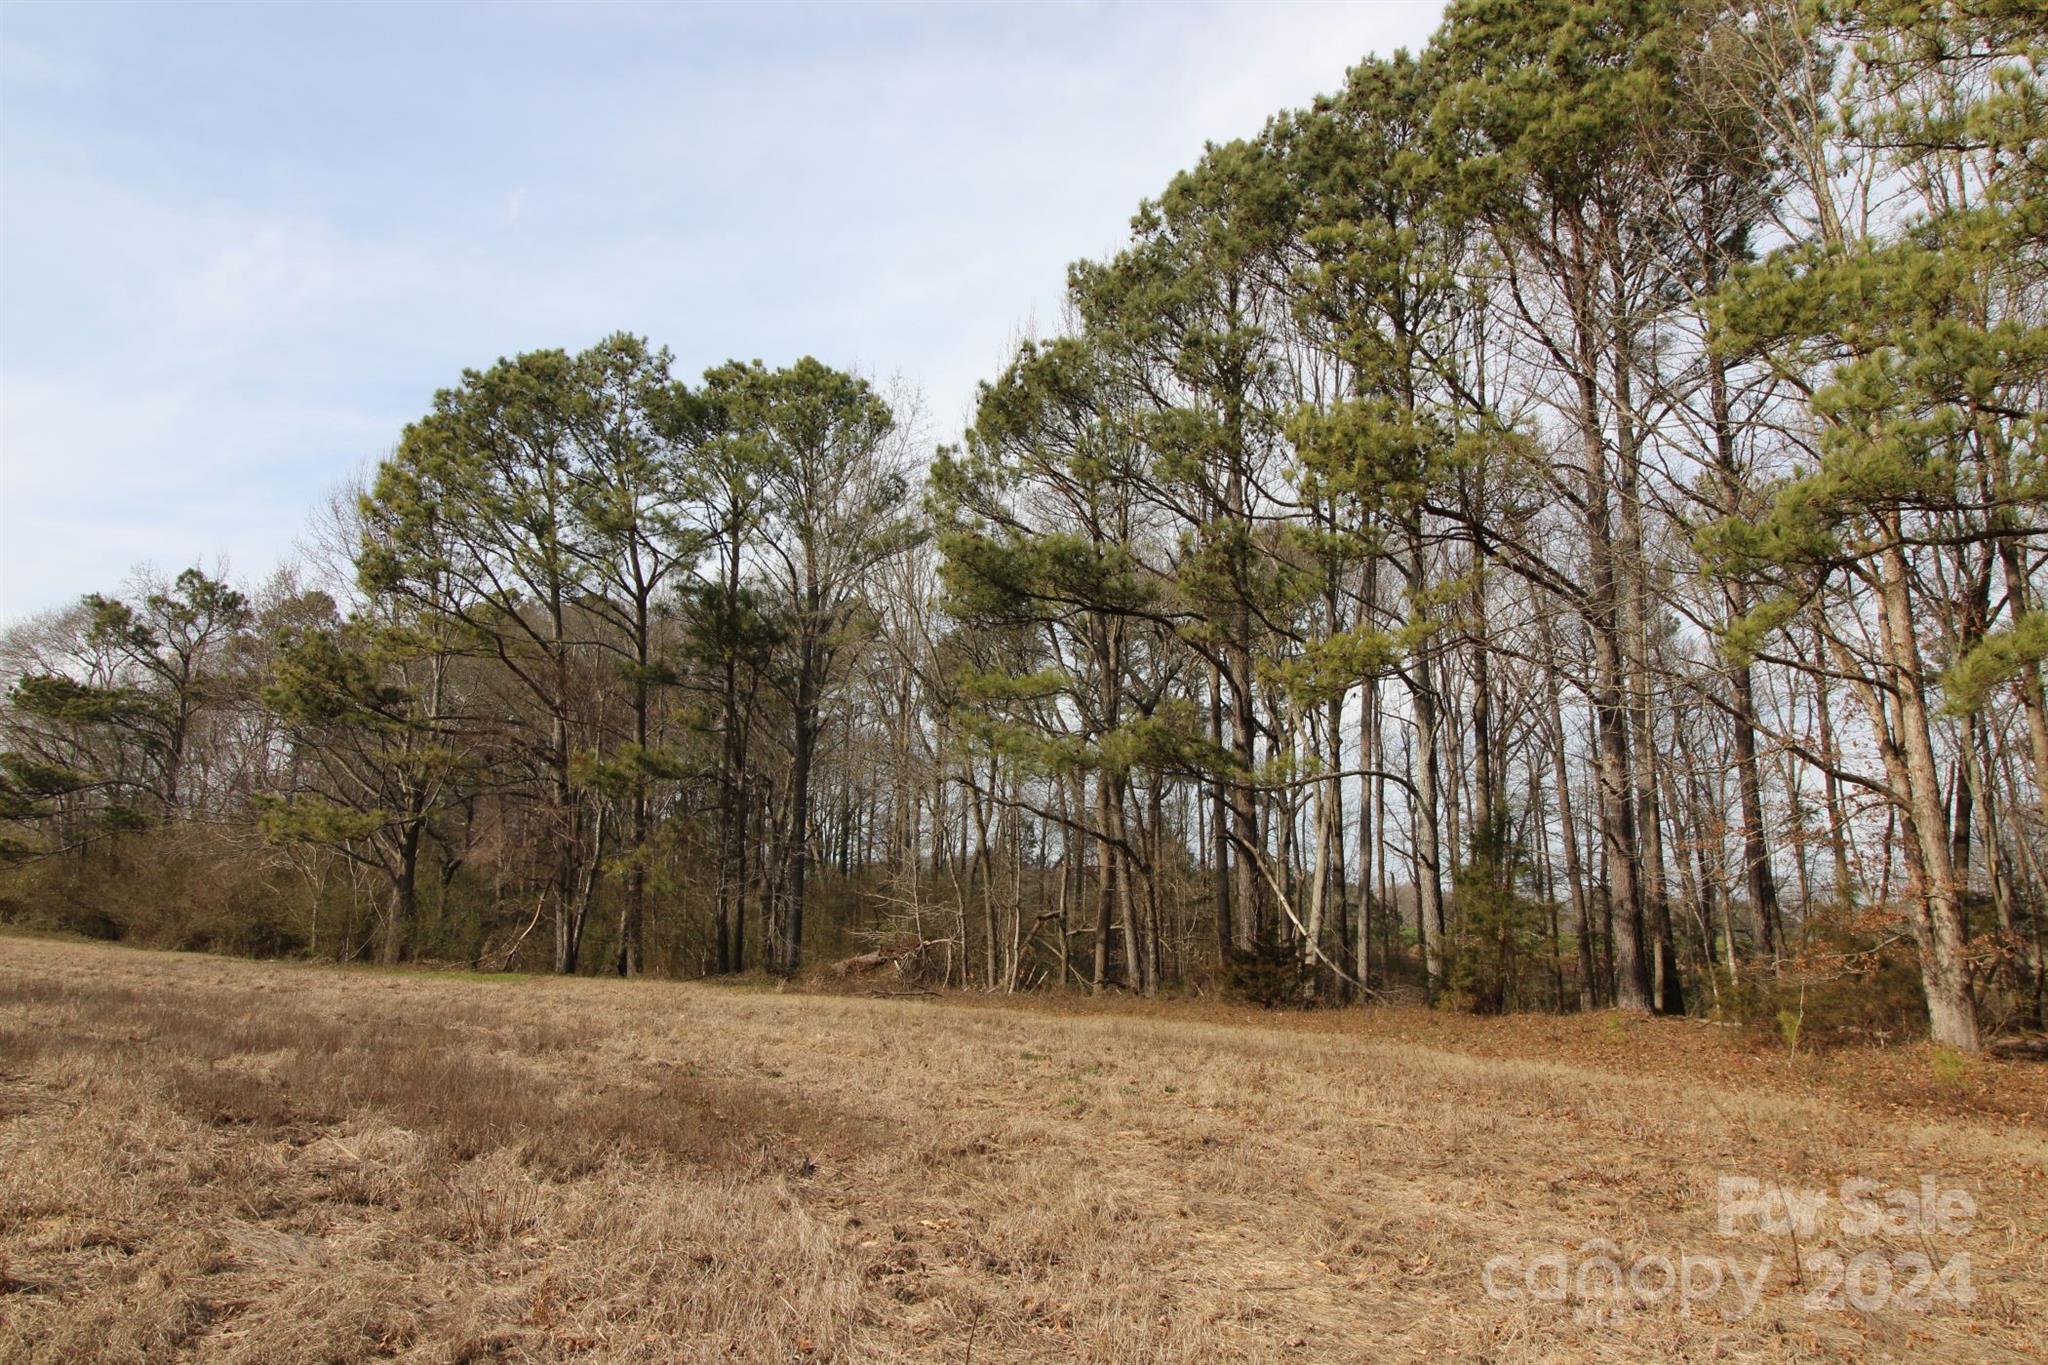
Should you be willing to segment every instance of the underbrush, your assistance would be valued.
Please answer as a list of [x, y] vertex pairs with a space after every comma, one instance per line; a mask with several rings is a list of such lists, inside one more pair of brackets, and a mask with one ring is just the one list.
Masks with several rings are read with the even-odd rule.
[[1758, 967], [1737, 978], [1717, 967], [1715, 985], [1720, 1018], [1740, 1025], [1753, 1036], [1796, 1052], [1858, 1044], [1888, 1044], [1921, 1040], [1927, 1035], [1926, 1007], [1919, 967], [1910, 944], [1822, 927], [1774, 974]]
[[0, 922], [24, 928], [174, 950], [214, 952], [247, 957], [281, 957], [306, 952], [319, 926], [319, 910], [288, 865], [248, 838], [197, 825], [111, 837], [111, 846], [96, 848], [90, 858], [58, 856], [10, 870], [0, 905]]

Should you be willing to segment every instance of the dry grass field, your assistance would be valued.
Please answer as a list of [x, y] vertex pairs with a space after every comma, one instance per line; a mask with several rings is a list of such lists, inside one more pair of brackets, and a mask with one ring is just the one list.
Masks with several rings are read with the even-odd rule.
[[[1989, 1061], [1959, 1070], [1914, 1047], [1793, 1059], [1702, 1024], [1589, 1018], [1479, 1021], [1401, 1010], [1282, 1017], [1209, 1006], [1102, 1006], [872, 998], [699, 986], [339, 971], [0, 937], [0, 1359], [923, 1361], [2022, 1359], [2048, 1332], [2048, 1067]], [[1917, 1190], [1923, 1174], [1973, 1197], [1967, 1228], [1850, 1236], [1834, 1217], [1804, 1237], [1716, 1223], [1720, 1178], [1829, 1189], [1851, 1175]], [[1901, 1305], [1790, 1269], [1858, 1255], [1909, 1278], [1913, 1252], [1952, 1267], [1946, 1286]], [[1659, 1256], [1705, 1287], [1705, 1257], [1748, 1277], [1756, 1292], [1662, 1293]], [[1605, 1242], [1639, 1282], [1617, 1296], [1577, 1273]], [[1520, 1268], [1558, 1254], [1570, 1292], [1553, 1294]]]

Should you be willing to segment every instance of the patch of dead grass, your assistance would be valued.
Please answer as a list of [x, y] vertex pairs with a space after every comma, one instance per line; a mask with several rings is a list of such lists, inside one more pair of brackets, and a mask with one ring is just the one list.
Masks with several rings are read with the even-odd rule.
[[[249, 963], [0, 938], [0, 1360], [927, 1360], [1052, 1361], [2016, 1358], [2033, 1347], [2048, 1300], [2048, 1222], [2039, 1071], [1987, 1062], [1965, 1096], [1921, 1083], [1914, 1053], [1841, 1054], [1794, 1065], [1699, 1025], [1558, 1020], [1471, 1021], [1400, 1010], [1275, 1017], [1212, 1006], [898, 1001], [593, 980], [501, 983]], [[1923, 1313], [1810, 1311], [1779, 1239], [1715, 1233], [1715, 1179], [1723, 1173], [1818, 1185], [1856, 1174], [1910, 1185], [1925, 1171], [1972, 1191], [1981, 1211], [1968, 1238], [1977, 1302]], [[1665, 1300], [1598, 1317], [1587, 1303], [1497, 1302], [1481, 1286], [1487, 1258], [1597, 1243], [1622, 1255], [1709, 1253], [1777, 1262], [1759, 1311], [1737, 1320]]]

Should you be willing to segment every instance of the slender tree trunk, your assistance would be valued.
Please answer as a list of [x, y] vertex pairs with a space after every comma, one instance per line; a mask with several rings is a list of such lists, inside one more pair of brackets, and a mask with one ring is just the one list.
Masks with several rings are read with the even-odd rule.
[[1433, 1000], [1444, 983], [1445, 965], [1443, 958], [1444, 913], [1441, 876], [1441, 848], [1438, 823], [1439, 787], [1438, 756], [1439, 746], [1437, 702], [1428, 659], [1419, 657], [1410, 664], [1412, 705], [1417, 729], [1414, 754], [1414, 802], [1415, 882], [1428, 994]]
[[1610, 499], [1596, 379], [1597, 366], [1588, 325], [1580, 321], [1578, 386], [1583, 488], [1583, 522], [1587, 538], [1588, 588], [1585, 618], [1593, 650], [1594, 672], [1592, 699], [1597, 728], [1598, 801], [1608, 896], [1612, 911], [1610, 939], [1614, 956], [1614, 1004], [1624, 1010], [1647, 1013], [1652, 1009], [1651, 987], [1644, 952], [1644, 903], [1638, 877], [1639, 862], [1634, 803], [1630, 798], [1632, 779], [1625, 684], [1625, 664], [1613, 542], [1609, 521]]
[[1553, 784], [1555, 788], [1566, 877], [1573, 908], [1579, 978], [1578, 1003], [1582, 1012], [1597, 1007], [1597, 969], [1594, 956], [1593, 927], [1568, 776], [1560, 686], [1555, 665], [1546, 659], [1544, 671], [1549, 704], [1550, 750]]
[[1892, 702], [1896, 710], [1904, 775], [1909, 849], [1917, 853], [1914, 890], [1921, 909], [1912, 917], [1921, 939], [1923, 980], [1934, 1040], [1965, 1051], [1977, 1051], [1980, 1043], [1965, 954], [1966, 933], [1940, 793], [1939, 775], [1924, 697], [1922, 669], [1912, 613], [1907, 564], [1897, 515], [1892, 513], [1883, 529], [1888, 541], [1879, 559], [1879, 626], [1887, 657]]
[[[789, 792], [789, 825], [786, 878], [778, 943], [777, 970], [785, 976], [795, 975], [801, 964], [803, 922], [810, 857], [810, 818], [812, 773], [819, 722], [817, 688], [818, 643], [808, 626], [800, 643], [795, 705], [793, 758]], [[812, 608], [816, 612], [816, 591], [811, 594]]]
[[[1723, 666], [1732, 700], [1732, 743], [1738, 781], [1746, 890], [1763, 957], [1774, 968], [1783, 947], [1776, 883], [1761, 802], [1762, 784], [1756, 746], [1756, 710], [1752, 670], [1747, 660], [1729, 658]], [[1709, 361], [1709, 401], [1717, 467], [1720, 472], [1725, 515], [1740, 515], [1744, 492], [1737, 456], [1736, 430], [1728, 387], [1728, 362], [1717, 357]], [[1732, 618], [1740, 618], [1751, 608], [1747, 591], [1738, 581], [1728, 588], [1728, 608]]]
[[1112, 841], [1114, 799], [1108, 774], [1104, 772], [1097, 775], [1097, 813], [1099, 872], [1091, 981], [1091, 993], [1101, 994], [1110, 983], [1110, 943], [1114, 916], [1117, 904], [1117, 877], [1116, 854]]
[[1374, 899], [1377, 862], [1375, 852], [1377, 823], [1373, 798], [1374, 777], [1371, 770], [1378, 768], [1383, 760], [1376, 741], [1376, 719], [1378, 707], [1378, 678], [1368, 678], [1360, 691], [1359, 743], [1361, 772], [1358, 812], [1359, 863], [1357, 925], [1353, 971], [1359, 983], [1370, 990], [1372, 979], [1371, 913]]
[[[1210, 803], [1209, 828], [1219, 962], [1227, 961], [1238, 941], [1233, 912], [1231, 854], [1227, 827], [1228, 811], [1224, 783], [1220, 777], [1210, 779]], [[1210, 735], [1211, 743], [1220, 751], [1224, 742], [1224, 704], [1220, 669], [1212, 664], [1209, 669]]]

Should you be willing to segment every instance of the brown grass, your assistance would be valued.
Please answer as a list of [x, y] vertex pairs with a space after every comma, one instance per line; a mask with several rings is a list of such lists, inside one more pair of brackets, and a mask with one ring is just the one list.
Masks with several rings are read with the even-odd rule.
[[[1276, 1018], [1218, 1007], [879, 1000], [676, 985], [350, 972], [0, 938], [0, 1360], [807, 1360], [1036, 1361], [2026, 1358], [2048, 1326], [2048, 1082], [2040, 1065], [1983, 1062], [1959, 1076], [1918, 1048], [1791, 1059], [1704, 1025], [1592, 1018], [1472, 1021], [1401, 1009]], [[1715, 1179], [1723, 1173], [1818, 1187], [1854, 1174], [1912, 1187], [1924, 1172], [1972, 1192], [1979, 1216], [1960, 1239], [1820, 1237], [1799, 1250], [1968, 1253], [1976, 1301], [1917, 1311], [1809, 1308], [1785, 1238], [1716, 1235]], [[1481, 1286], [1488, 1257], [1578, 1251], [1600, 1238], [1622, 1258], [1710, 1254], [1773, 1267], [1757, 1310], [1733, 1319], [1734, 1290], [1711, 1303], [1494, 1301]]]

